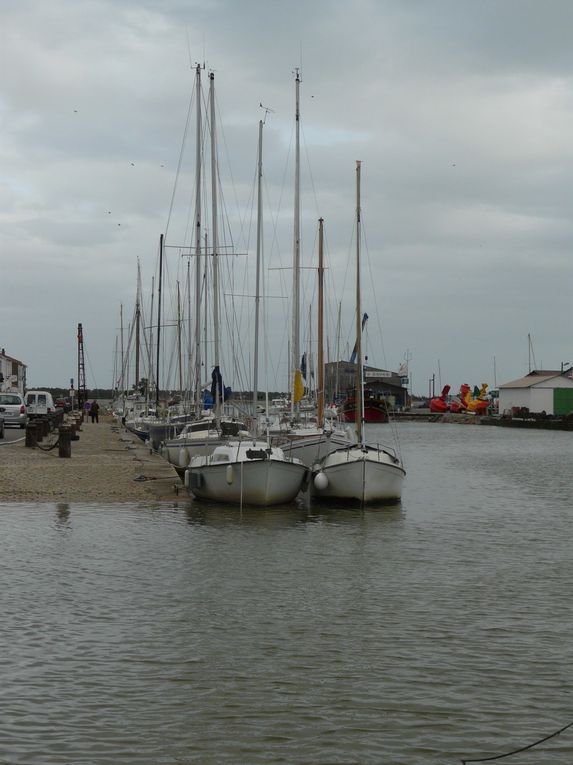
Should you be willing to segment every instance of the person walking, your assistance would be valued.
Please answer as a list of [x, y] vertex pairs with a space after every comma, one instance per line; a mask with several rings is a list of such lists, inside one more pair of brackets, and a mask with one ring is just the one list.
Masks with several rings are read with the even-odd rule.
[[91, 419], [92, 423], [96, 422], [97, 424], [99, 421], [99, 405], [95, 399], [91, 404], [90, 410], [89, 412]]

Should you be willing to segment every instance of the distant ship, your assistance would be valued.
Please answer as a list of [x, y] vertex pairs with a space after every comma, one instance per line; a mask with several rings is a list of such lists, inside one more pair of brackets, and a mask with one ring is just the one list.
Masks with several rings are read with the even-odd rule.
[[[384, 423], [388, 421], [388, 413], [386, 401], [383, 394], [376, 393], [368, 388], [364, 388], [364, 422], [369, 423]], [[351, 390], [342, 404], [340, 410], [342, 420], [346, 422], [356, 422], [356, 407], [355, 390]]]

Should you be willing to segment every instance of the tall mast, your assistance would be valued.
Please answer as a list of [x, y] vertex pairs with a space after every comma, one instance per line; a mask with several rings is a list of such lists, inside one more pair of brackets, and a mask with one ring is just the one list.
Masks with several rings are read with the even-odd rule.
[[202, 365], [204, 369], [205, 380], [207, 375], [209, 348], [209, 329], [210, 325], [209, 318], [209, 306], [208, 302], [209, 294], [209, 269], [208, 244], [208, 232], [205, 231], [203, 237], [203, 268], [202, 283], [203, 305], [203, 352]]
[[319, 256], [318, 279], [318, 380], [317, 413], [318, 425], [321, 429], [324, 425], [324, 350], [323, 352], [324, 312], [323, 294], [324, 282], [323, 249], [323, 228], [324, 222], [322, 218], [319, 219]]
[[135, 313], [135, 335], [136, 333], [135, 342], [135, 386], [139, 385], [140, 377], [140, 327], [141, 309], [140, 305], [141, 297], [141, 287], [140, 264], [138, 260], [136, 300]]
[[357, 442], [362, 445], [363, 439], [363, 419], [362, 368], [362, 348], [361, 337], [362, 333], [361, 322], [361, 294], [360, 269], [361, 214], [360, 190], [361, 170], [361, 162], [356, 160], [356, 339], [356, 382], [355, 405], [355, 419]]
[[164, 239], [163, 234], [160, 235], [159, 254], [159, 266], [158, 289], [157, 327], [156, 360], [156, 374], [155, 378], [156, 386], [156, 393], [155, 398], [156, 408], [159, 404], [159, 394], [160, 378], [159, 374], [160, 362], [160, 348], [161, 326], [161, 303], [162, 283], [163, 261]]
[[295, 178], [294, 201], [294, 227], [293, 250], [293, 329], [292, 352], [292, 368], [294, 373], [292, 385], [292, 409], [295, 419], [299, 419], [300, 409], [299, 401], [302, 397], [302, 377], [300, 369], [300, 75], [298, 67], [295, 72]]
[[[186, 285], [187, 295], [187, 370], [186, 389], [190, 391], [193, 377], [192, 372], [193, 348], [193, 339], [191, 333], [191, 317], [192, 313], [191, 296], [191, 277], [190, 258], [187, 263]], [[187, 412], [190, 402], [190, 396], [186, 396], [186, 410]]]
[[312, 302], [309, 306], [309, 320], [308, 342], [307, 349], [306, 372], [307, 394], [310, 400], [313, 394], [312, 387]]
[[213, 274], [213, 308], [214, 330], [214, 358], [213, 362], [215, 377], [215, 394], [214, 409], [216, 418], [220, 417], [220, 399], [222, 393], [219, 382], [220, 378], [219, 340], [219, 305], [218, 282], [218, 235], [217, 180], [216, 126], [215, 107], [214, 72], [209, 73], [210, 85], [209, 95], [210, 105], [211, 137], [211, 174], [212, 208], [212, 232]]
[[336, 342], [336, 362], [335, 385], [335, 400], [338, 401], [339, 391], [339, 382], [340, 374], [339, 376], [340, 354], [340, 339], [341, 317], [341, 307], [343, 303], [339, 302], [337, 319]]
[[201, 321], [201, 308], [200, 304], [201, 294], [201, 187], [201, 140], [202, 136], [201, 103], [201, 64], [196, 64], [196, 96], [197, 100], [196, 121], [196, 162], [195, 245], [196, 267], [195, 280], [195, 402], [196, 417], [200, 415], [202, 407], [201, 402], [201, 335], [200, 331]]
[[254, 347], [253, 384], [253, 415], [256, 420], [257, 415], [258, 395], [258, 370], [259, 336], [260, 294], [260, 274], [262, 250], [262, 156], [263, 134], [263, 120], [259, 120], [258, 149], [257, 186], [257, 229], [256, 252], [256, 274], [255, 297], [255, 324]]
[[179, 392], [181, 393], [183, 389], [182, 351], [182, 329], [181, 312], [180, 289], [180, 284], [177, 280], [177, 350], [178, 364], [179, 386]]
[[154, 342], [153, 325], [153, 319], [155, 295], [155, 277], [152, 277], [151, 284], [151, 296], [150, 315], [152, 318], [150, 323], [149, 334], [148, 359], [149, 371], [149, 379], [146, 391], [146, 401], [149, 397], [149, 393], [151, 386], [155, 384], [155, 375], [153, 357], [153, 346]]
[[[127, 388], [125, 380], [125, 372], [124, 343], [124, 339], [123, 316], [123, 306], [124, 305], [120, 304], [120, 335], [121, 367], [121, 387], [124, 392]], [[79, 389], [79, 376], [78, 378], [78, 391]]]

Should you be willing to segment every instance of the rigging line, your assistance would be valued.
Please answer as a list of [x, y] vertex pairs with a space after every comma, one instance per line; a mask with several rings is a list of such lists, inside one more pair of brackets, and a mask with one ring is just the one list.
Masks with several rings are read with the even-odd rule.
[[530, 744], [503, 754], [477, 759], [462, 759], [461, 761], [462, 765], [466, 765], [469, 763], [485, 762], [497, 760], [517, 754], [531, 749], [557, 736], [569, 728], [573, 726], [573, 721], [558, 730]]
[[179, 180], [188, 133], [192, 110], [192, 107], [196, 90], [195, 79], [190, 97], [189, 102], [184, 130], [181, 145], [173, 188], [165, 230], [165, 236], [167, 236], [173, 210], [174, 202]]
[[[373, 302], [378, 331], [378, 338], [381, 346], [383, 363], [385, 368], [388, 369], [388, 361], [386, 355], [385, 347], [382, 330], [381, 313], [375, 294]], [[371, 285], [375, 285], [372, 267], [372, 262], [364, 225], [364, 217], [362, 214], [362, 228], [364, 240], [368, 270]], [[388, 421], [397, 447], [397, 451], [402, 462], [401, 444], [396, 420], [389, 416]], [[388, 403], [385, 395], [386, 408], [388, 409]]]
[[89, 355], [84, 345], [84, 351], [85, 355], [94, 384], [94, 389], [99, 389], [97, 383], [89, 357]]
[[[337, 305], [338, 312], [338, 304], [342, 304], [346, 285], [349, 279], [349, 273], [350, 265], [354, 263], [354, 250], [356, 242], [355, 228], [356, 222], [354, 220], [352, 225], [347, 249], [346, 266], [342, 283], [343, 287]], [[349, 350], [354, 344], [356, 339], [355, 334], [354, 320], [352, 320], [345, 333], [345, 341], [348, 352], [341, 350], [346, 359], [351, 355]], [[343, 332], [340, 331], [341, 342], [342, 340]], [[354, 317], [354, 308], [352, 311], [352, 317]]]
[[[225, 127], [221, 117], [218, 95], [218, 93], [215, 93], [215, 106], [219, 125], [218, 136], [223, 145], [227, 168], [229, 175], [236, 210], [242, 210], [238, 200], [237, 189], [230, 160], [230, 152], [226, 137]], [[225, 212], [225, 219], [228, 225], [229, 218], [228, 211], [224, 196], [221, 202]], [[239, 213], [240, 226], [239, 227], [240, 231], [238, 241], [242, 241], [243, 233], [243, 222]], [[220, 186], [220, 164], [218, 161], [217, 166], [217, 181]], [[233, 238], [229, 229], [228, 233], [232, 242]]]
[[315, 205], [315, 211], [317, 220], [320, 216], [317, 193], [308, 150], [308, 146], [305, 135], [304, 126], [301, 119], [300, 124], [303, 142], [304, 151], [310, 182], [311, 187]]

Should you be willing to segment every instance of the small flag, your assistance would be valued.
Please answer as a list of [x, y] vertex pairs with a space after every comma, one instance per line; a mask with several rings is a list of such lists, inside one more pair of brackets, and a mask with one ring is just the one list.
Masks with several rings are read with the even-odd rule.
[[[355, 363], [356, 359], [357, 349], [357, 344], [356, 342], [352, 353], [351, 355], [350, 362], [351, 363]], [[364, 328], [367, 321], [369, 317], [365, 312], [362, 319], [361, 331], [364, 332]]]
[[294, 378], [293, 395], [293, 402], [296, 403], [300, 401], [303, 397], [304, 393], [304, 387], [302, 379], [302, 375], [301, 370], [296, 369]]

